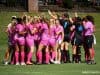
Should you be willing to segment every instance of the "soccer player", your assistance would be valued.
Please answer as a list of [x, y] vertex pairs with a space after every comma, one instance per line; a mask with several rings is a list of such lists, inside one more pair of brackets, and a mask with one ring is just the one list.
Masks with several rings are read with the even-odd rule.
[[76, 20], [75, 20], [73, 24], [75, 27], [73, 30], [74, 31], [74, 35], [72, 41], [73, 53], [72, 62], [75, 63], [73, 62], [80, 63], [81, 63], [81, 53], [80, 48], [83, 43], [83, 36], [84, 28], [82, 24], [81, 18], [79, 17], [75, 17]]
[[19, 53], [21, 57], [20, 56], [21, 64], [21, 65], [25, 65], [25, 60], [24, 62], [25, 54], [24, 48], [25, 46], [25, 37], [26, 31], [26, 27], [23, 23], [21, 18], [17, 18], [16, 32], [15, 37], [16, 44], [15, 45], [15, 52], [14, 56], [15, 56], [16, 65], [19, 65], [20, 61], [19, 60]]
[[15, 32], [16, 20], [16, 16], [12, 16], [12, 20], [11, 23], [9, 23], [7, 27], [6, 32], [8, 36], [8, 47], [5, 54], [4, 60], [4, 64], [7, 65], [8, 63], [9, 58], [11, 53], [12, 53], [12, 57], [11, 62], [13, 61], [12, 58], [13, 60], [13, 56], [15, 44], [14, 38]]
[[49, 47], [51, 50], [51, 55], [50, 60], [53, 64], [56, 60], [57, 61], [56, 55], [57, 57], [56, 44], [56, 34], [55, 21], [54, 19], [50, 19], [49, 24], [49, 37], [48, 44], [49, 42]]
[[57, 56], [57, 61], [55, 61], [56, 64], [60, 64], [61, 62], [61, 45], [63, 41], [64, 37], [64, 32], [63, 28], [60, 23], [59, 20], [57, 20], [55, 21], [56, 29], [56, 46], [57, 54], [56, 58]]
[[84, 38], [85, 38], [84, 42], [85, 40], [86, 47], [89, 53], [89, 58], [87, 62], [87, 64], [96, 64], [94, 60], [94, 52], [93, 39], [94, 41], [93, 35], [95, 30], [94, 29], [94, 24], [92, 20], [91, 21], [92, 17], [88, 15], [89, 16], [86, 16], [84, 25], [85, 31]]
[[[43, 19], [41, 20], [42, 26], [40, 30], [41, 32], [41, 37], [40, 41], [37, 52], [36, 53], [37, 60], [37, 64], [42, 64], [42, 55], [43, 57], [42, 51], [44, 47], [45, 49], [48, 45], [49, 35], [49, 30], [47, 22], [46, 23], [45, 19]], [[49, 64], [49, 52], [47, 50], [46, 55], [46, 62], [44, 63]]]
[[70, 55], [69, 50], [68, 46], [69, 48], [70, 36], [70, 29], [71, 23], [69, 19], [69, 15], [66, 13], [64, 13], [61, 20], [60, 20], [62, 27], [63, 25], [64, 33], [64, 38], [63, 42], [61, 46], [61, 50], [62, 60], [65, 62], [70, 62]]
[[33, 63], [31, 61], [33, 55], [34, 49], [34, 35], [37, 29], [36, 28], [35, 26], [34, 28], [33, 18], [30, 18], [30, 23], [28, 23], [27, 28], [26, 43], [27, 47], [28, 45], [29, 51], [27, 55], [27, 59], [26, 64], [28, 65], [32, 65]]
[[[51, 19], [50, 20], [52, 20], [52, 22], [51, 22], [53, 25], [55, 25], [55, 20], [57, 20], [58, 19], [58, 16], [57, 13], [55, 11], [50, 11], [49, 9], [48, 12], [49, 13]], [[57, 51], [53, 51], [53, 53], [52, 53], [53, 55], [52, 56], [54, 56], [54, 54], [55, 54], [55, 61], [57, 61]], [[51, 59], [51, 62], [54, 63], [54, 60]], [[53, 53], [55, 53], [53, 54]], [[54, 23], [53, 23], [54, 22]]]

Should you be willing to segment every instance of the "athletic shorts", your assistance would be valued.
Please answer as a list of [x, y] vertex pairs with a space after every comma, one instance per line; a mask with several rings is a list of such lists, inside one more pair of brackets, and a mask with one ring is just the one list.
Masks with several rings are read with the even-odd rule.
[[56, 45], [56, 41], [55, 38], [49, 38], [48, 42], [49, 46], [53, 46], [52, 47]]
[[76, 46], [79, 46], [83, 44], [83, 37], [79, 35], [78, 34], [75, 38], [74, 42]]
[[10, 38], [8, 38], [8, 46], [14, 46], [15, 44], [15, 40]]
[[19, 37], [18, 40], [18, 44], [21, 45], [25, 45], [25, 38], [23, 37]]
[[90, 36], [85, 36], [85, 37], [84, 41], [86, 45], [88, 48], [92, 48], [92, 45], [94, 40], [93, 39], [93, 35], [88, 35]]
[[34, 46], [34, 40], [33, 36], [26, 36], [26, 43], [28, 47]]
[[25, 45], [25, 37], [23, 36], [18, 36], [18, 34], [16, 34], [14, 38], [15, 42], [16, 43], [20, 45]]
[[64, 37], [64, 42], [70, 42], [70, 35], [68, 34], [69, 35], [65, 34]]
[[62, 39], [57, 39], [56, 42], [60, 45], [62, 43]]
[[45, 46], [48, 46], [48, 40], [47, 39], [45, 40], [41, 40], [40, 43], [41, 44]]
[[42, 44], [46, 46], [48, 45], [49, 36], [47, 34], [43, 34], [40, 39], [40, 44]]

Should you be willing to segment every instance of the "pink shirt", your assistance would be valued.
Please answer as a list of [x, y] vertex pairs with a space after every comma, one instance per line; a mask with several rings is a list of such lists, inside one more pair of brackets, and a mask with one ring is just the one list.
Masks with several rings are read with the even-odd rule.
[[13, 31], [12, 30], [12, 24], [10, 24], [12, 23], [8, 24], [7, 28], [9, 36], [8, 34], [9, 37], [11, 35]]
[[93, 26], [92, 22], [88, 21], [89, 22], [84, 23], [85, 32], [85, 36], [92, 35], [93, 35], [93, 30], [94, 32], [93, 27]]
[[32, 31], [36, 28], [32, 25], [34, 24], [28, 24], [27, 27], [27, 33], [28, 31], [27, 36], [29, 37], [30, 35], [30, 37], [34, 35], [33, 33], [32, 35]]
[[[20, 34], [18, 33], [20, 32], [24, 32], [26, 29], [25, 25], [21, 24], [17, 24], [16, 27], [16, 31], [19, 36]], [[25, 35], [20, 35], [22, 36], [23, 36]]]
[[56, 27], [57, 26], [54, 25], [50, 26], [49, 30], [49, 34], [50, 38], [56, 38]]
[[16, 27], [16, 31], [20, 32], [25, 31], [25, 26], [21, 24], [17, 24]]
[[49, 37], [49, 29], [47, 24], [46, 23], [42, 23], [41, 32], [42, 36], [41, 37], [42, 40], [47, 40]]
[[13, 41], [15, 33], [15, 26], [12, 27], [12, 24], [10, 23], [7, 28], [8, 32], [8, 35], [9, 41]]
[[[57, 25], [59, 26], [56, 26], [56, 32], [60, 32], [60, 33], [64, 31], [62, 26], [61, 25]], [[56, 34], [56, 39], [62, 39], [62, 34], [58, 34], [57, 36]]]

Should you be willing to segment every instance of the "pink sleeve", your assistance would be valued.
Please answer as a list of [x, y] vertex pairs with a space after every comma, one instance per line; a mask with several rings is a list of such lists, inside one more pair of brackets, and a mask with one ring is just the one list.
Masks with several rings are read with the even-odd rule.
[[33, 28], [33, 26], [31, 25], [29, 25], [29, 30], [32, 30]]
[[62, 26], [61, 27], [61, 32], [65, 31], [64, 30]]
[[90, 29], [91, 32], [95, 31], [93, 29], [93, 24], [90, 22], [89, 22], [87, 23], [85, 28], [88, 29]]
[[94, 31], [94, 27], [92, 23], [91, 22], [90, 28], [93, 33]]

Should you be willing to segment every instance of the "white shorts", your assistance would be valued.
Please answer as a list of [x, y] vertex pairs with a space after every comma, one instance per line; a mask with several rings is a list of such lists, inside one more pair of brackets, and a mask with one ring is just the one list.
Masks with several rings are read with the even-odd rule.
[[57, 40], [57, 43], [60, 44], [62, 43], [62, 40]]

